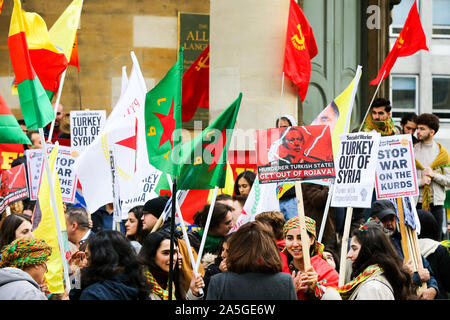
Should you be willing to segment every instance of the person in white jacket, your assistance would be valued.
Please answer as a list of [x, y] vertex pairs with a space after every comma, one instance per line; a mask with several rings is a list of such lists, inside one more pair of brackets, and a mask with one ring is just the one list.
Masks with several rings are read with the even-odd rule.
[[47, 270], [46, 262], [52, 251], [51, 247], [43, 240], [32, 238], [23, 238], [14, 241], [2, 250], [2, 258], [0, 262], [0, 300], [47, 300], [46, 295], [41, 291], [40, 286], [44, 280], [44, 274]]

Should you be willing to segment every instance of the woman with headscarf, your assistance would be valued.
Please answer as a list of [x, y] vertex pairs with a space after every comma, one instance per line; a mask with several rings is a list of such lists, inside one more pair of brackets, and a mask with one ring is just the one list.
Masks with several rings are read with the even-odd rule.
[[2, 258], [0, 262], [0, 300], [47, 300], [46, 295], [41, 291], [40, 286], [44, 281], [44, 274], [47, 270], [46, 262], [51, 254], [52, 250], [50, 246], [46, 244], [44, 240], [28, 237], [15, 240], [11, 243], [3, 248], [2, 253]]
[[305, 268], [300, 229], [300, 218], [296, 216], [287, 221], [283, 229], [283, 234], [286, 241], [286, 248], [280, 253], [283, 263], [283, 272], [290, 273], [294, 281], [298, 299], [301, 300], [320, 299], [328, 287], [338, 287], [339, 275], [335, 269], [323, 258], [322, 254], [324, 246], [316, 240], [316, 224], [314, 220], [305, 216], [305, 223], [308, 236], [311, 267]]

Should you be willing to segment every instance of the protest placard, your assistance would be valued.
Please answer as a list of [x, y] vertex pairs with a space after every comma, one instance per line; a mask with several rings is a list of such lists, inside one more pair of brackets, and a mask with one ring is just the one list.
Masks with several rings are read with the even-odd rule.
[[385, 199], [418, 195], [418, 187], [416, 169], [413, 148], [412, 139], [410, 134], [381, 137], [378, 153], [378, 159], [375, 180], [375, 187], [377, 199]]
[[125, 199], [121, 199], [122, 217], [126, 217], [128, 213], [132, 208], [136, 206], [143, 205], [149, 200], [157, 197], [159, 195], [155, 191], [155, 189], [159, 180], [161, 173], [159, 170], [155, 169], [154, 173], [150, 173], [147, 177], [143, 178], [136, 191], [136, 193], [133, 197]]
[[[56, 169], [60, 182], [62, 198], [63, 202], [69, 203], [73, 203], [74, 200], [77, 182], [77, 176], [73, 167], [75, 160], [71, 153], [71, 148], [66, 146], [59, 146], [56, 161]], [[30, 200], [37, 200], [38, 193], [41, 182], [44, 163], [43, 162], [42, 151], [39, 149], [29, 149], [24, 152], [27, 159], [27, 165], [29, 188]], [[54, 146], [52, 145], [47, 145], [47, 153], [49, 155]]]
[[320, 125], [312, 126], [290, 127], [260, 130], [255, 131], [257, 156], [258, 176], [259, 184], [269, 183], [330, 178], [335, 176], [330, 130], [328, 126]]
[[1, 179], [0, 196], [0, 212], [2, 212], [8, 205], [12, 203], [23, 199], [28, 198], [28, 193], [26, 177], [24, 163], [7, 170], [2, 171], [0, 181]]
[[87, 146], [93, 142], [103, 128], [106, 122], [106, 110], [87, 110], [85, 111], [70, 111], [70, 116], [71, 146], [75, 157], [81, 153]]
[[332, 198], [331, 206], [336, 207], [351, 207], [370, 208], [374, 184], [374, 179], [380, 138], [380, 134], [375, 132], [365, 133], [360, 132], [341, 135], [339, 140], [341, 140], [336, 161], [336, 172], [335, 189]]

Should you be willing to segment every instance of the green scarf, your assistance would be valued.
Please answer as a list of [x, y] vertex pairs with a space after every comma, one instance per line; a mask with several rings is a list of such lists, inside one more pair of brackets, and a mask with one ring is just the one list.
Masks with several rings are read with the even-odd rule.
[[[204, 253], [215, 253], [217, 250], [220, 244], [223, 239], [223, 237], [219, 237], [208, 234], [205, 241], [204, 249]], [[198, 232], [201, 238], [202, 236], [203, 238], [204, 230], [203, 228], [199, 228]]]
[[370, 265], [372, 266], [368, 266], [365, 270], [352, 280], [346, 284], [338, 288], [338, 291], [343, 299], [348, 299], [354, 291], [358, 286], [376, 273], [380, 273], [384, 271], [377, 265]]
[[387, 136], [391, 135], [396, 134], [395, 126], [394, 122], [391, 117], [384, 121], [374, 121], [371, 114], [369, 113], [363, 125], [362, 130], [362, 131], [367, 132], [374, 130], [378, 132], [383, 136]]

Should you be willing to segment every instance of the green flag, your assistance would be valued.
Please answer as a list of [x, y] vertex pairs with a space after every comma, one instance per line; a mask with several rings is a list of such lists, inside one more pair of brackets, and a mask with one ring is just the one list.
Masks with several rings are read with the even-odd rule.
[[24, 144], [33, 145], [22, 129], [1, 95], [0, 96], [0, 143]]
[[168, 72], [164, 78], [150, 91], [146, 94], [145, 107], [145, 124], [146, 140], [149, 163], [164, 173], [174, 176], [179, 176], [179, 159], [180, 155], [173, 152], [174, 150], [178, 150], [177, 146], [181, 144], [181, 108], [182, 86], [183, 62], [183, 46], [178, 51], [178, 61]]
[[222, 189], [225, 184], [225, 167], [227, 159], [227, 153], [238, 113], [242, 97], [242, 93], [240, 93], [237, 99], [226, 109], [206, 128], [192, 140], [188, 143], [184, 144], [182, 150], [183, 160], [180, 172], [180, 176], [177, 182], [177, 189], [187, 190], [190, 189], [211, 189], [217, 186]]

